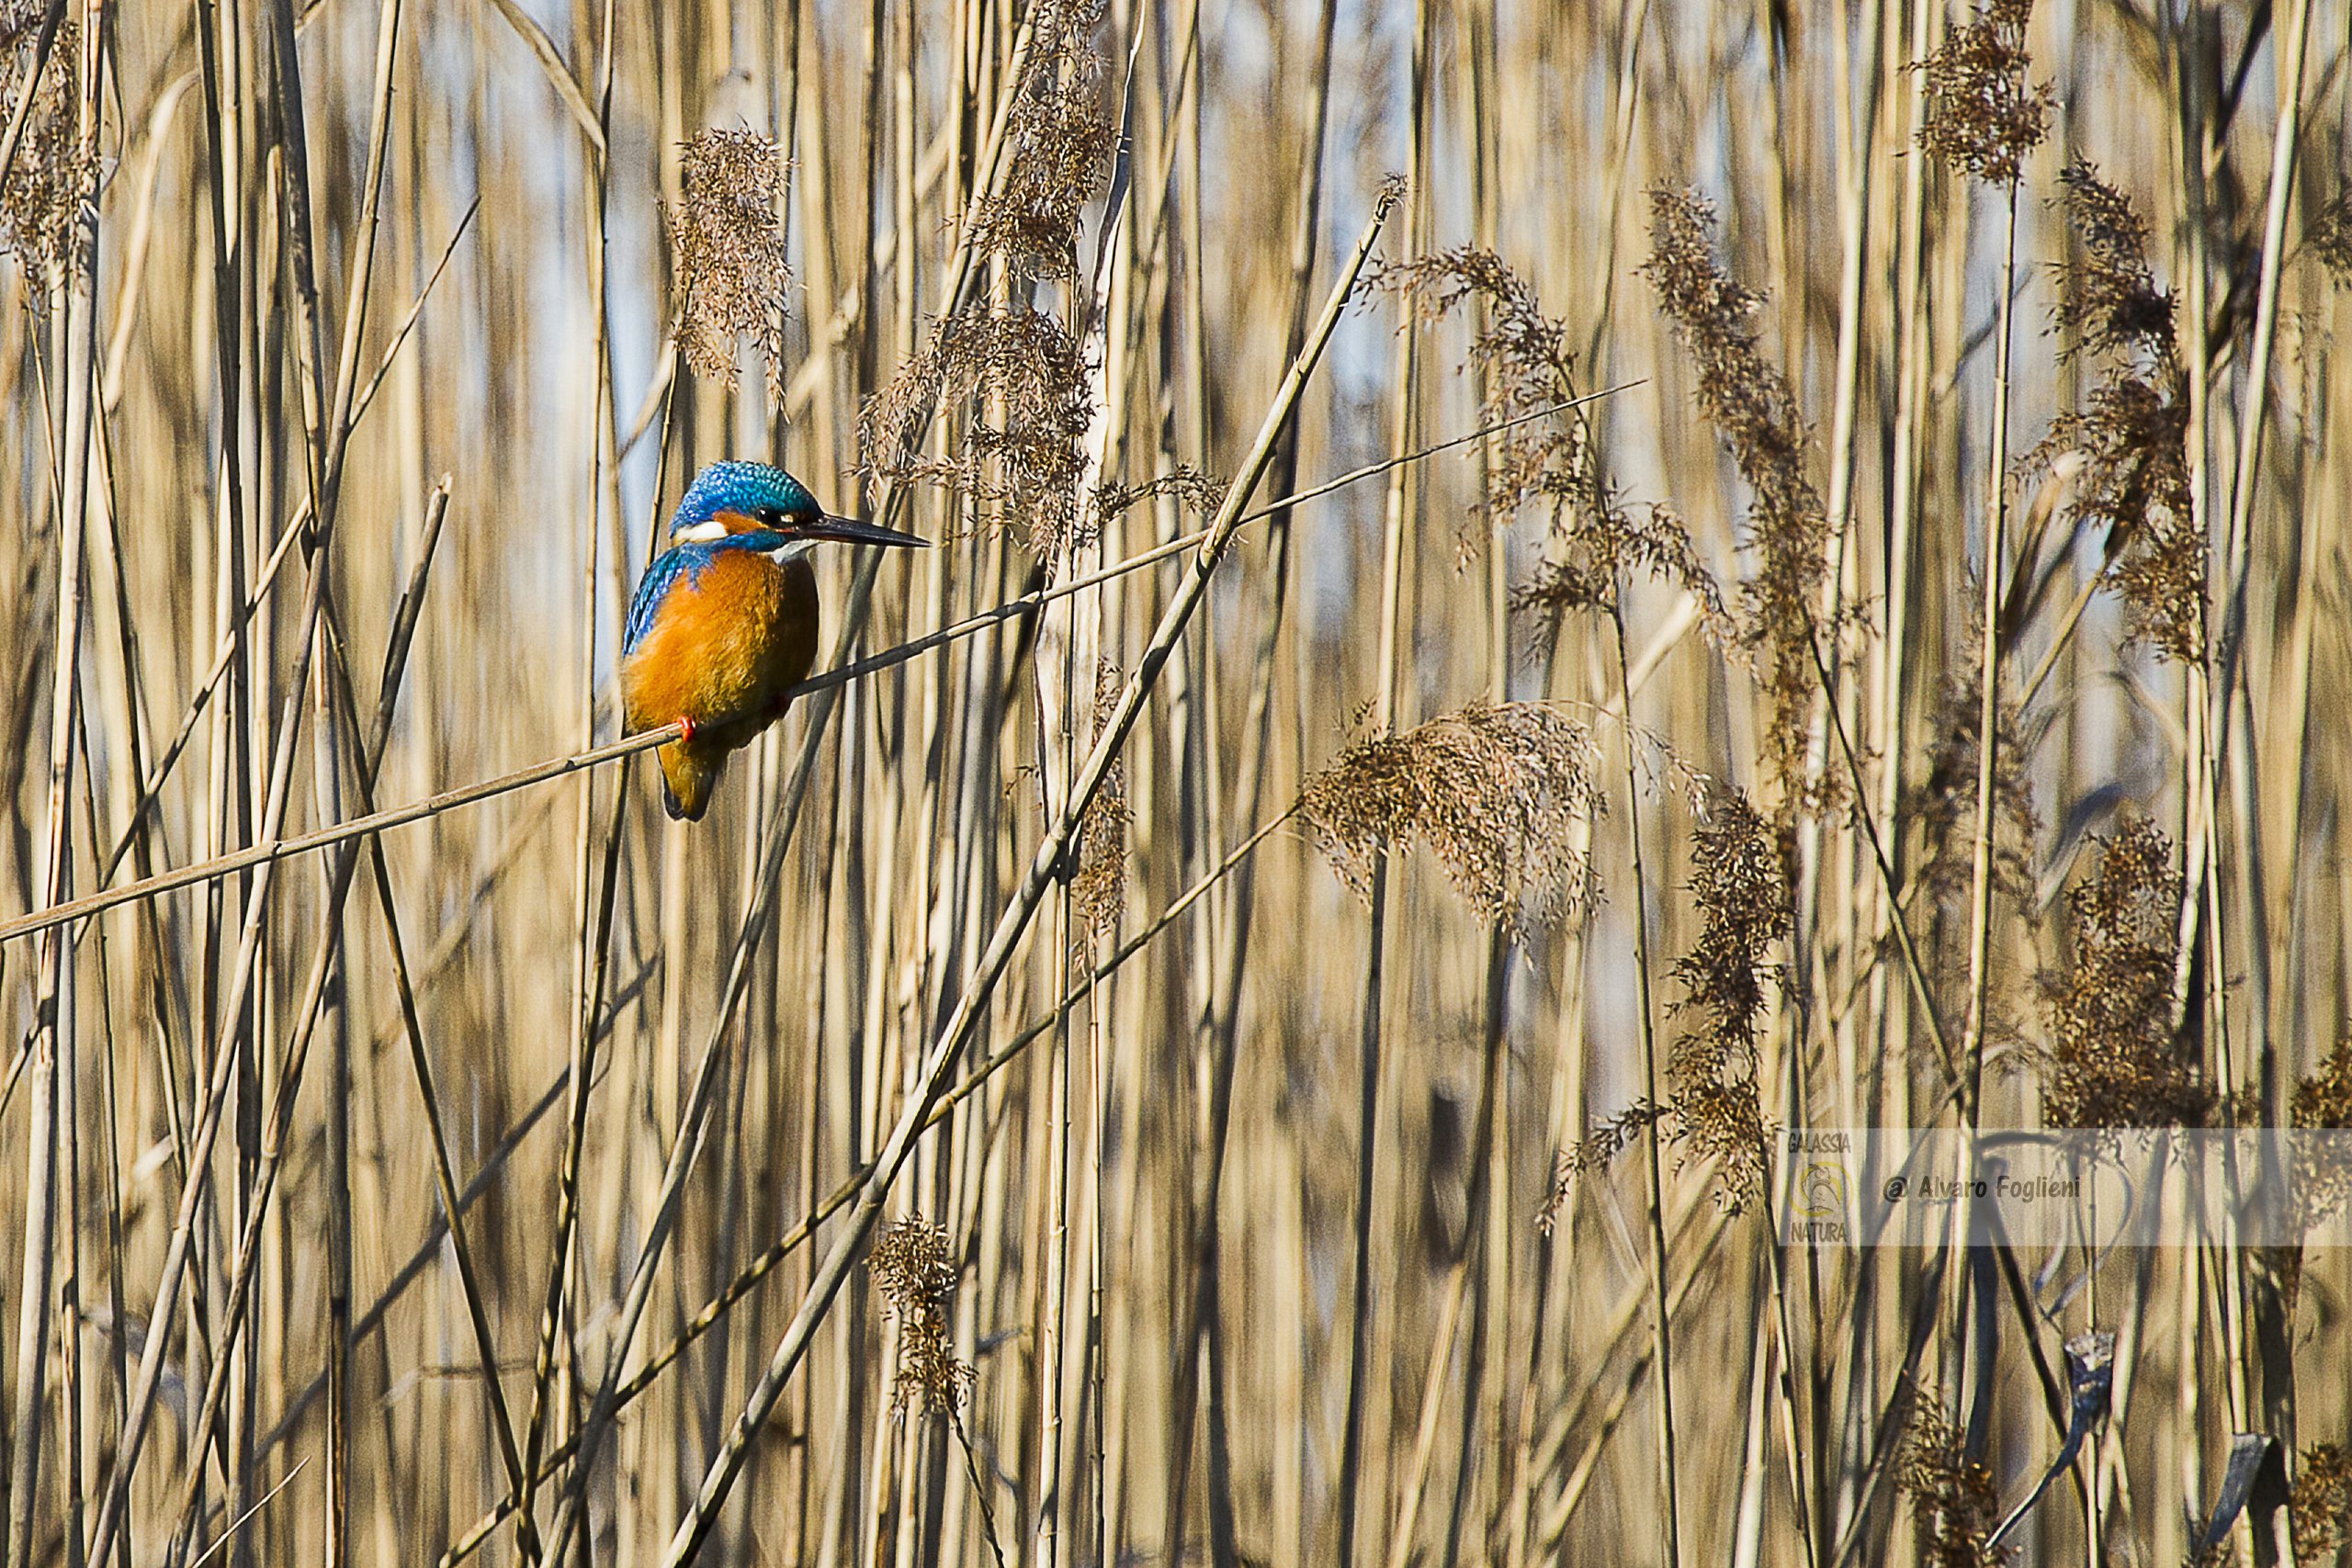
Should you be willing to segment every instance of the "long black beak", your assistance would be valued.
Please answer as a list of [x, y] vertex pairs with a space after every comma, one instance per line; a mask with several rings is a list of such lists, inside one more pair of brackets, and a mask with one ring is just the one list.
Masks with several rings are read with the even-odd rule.
[[899, 547], [928, 547], [931, 542], [917, 535], [891, 529], [859, 520], [825, 515], [815, 524], [801, 530], [802, 536], [817, 540]]

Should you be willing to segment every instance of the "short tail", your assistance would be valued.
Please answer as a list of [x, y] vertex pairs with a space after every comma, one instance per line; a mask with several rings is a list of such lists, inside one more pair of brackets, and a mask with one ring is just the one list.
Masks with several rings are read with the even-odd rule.
[[727, 755], [724, 750], [675, 741], [659, 748], [658, 755], [664, 778], [664, 808], [673, 820], [701, 821], [722, 772]]

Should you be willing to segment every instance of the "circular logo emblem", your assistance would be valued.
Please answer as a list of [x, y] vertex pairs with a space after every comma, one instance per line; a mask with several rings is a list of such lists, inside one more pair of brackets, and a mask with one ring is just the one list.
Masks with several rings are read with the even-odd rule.
[[1793, 1204], [1796, 1213], [1805, 1218], [1817, 1220], [1841, 1218], [1847, 1213], [1849, 1206], [1848, 1179], [1842, 1165], [1834, 1161], [1817, 1161], [1808, 1165], [1798, 1179]]

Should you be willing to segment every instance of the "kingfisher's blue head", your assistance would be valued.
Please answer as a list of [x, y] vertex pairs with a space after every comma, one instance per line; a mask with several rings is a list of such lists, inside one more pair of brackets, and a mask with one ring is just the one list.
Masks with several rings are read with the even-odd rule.
[[889, 546], [921, 546], [926, 543], [920, 536], [828, 514], [807, 488], [785, 470], [755, 461], [719, 461], [705, 467], [684, 495], [670, 523], [673, 543], [708, 543], [733, 536], [775, 536], [772, 545], [763, 539], [759, 547], [775, 549], [828, 540]]

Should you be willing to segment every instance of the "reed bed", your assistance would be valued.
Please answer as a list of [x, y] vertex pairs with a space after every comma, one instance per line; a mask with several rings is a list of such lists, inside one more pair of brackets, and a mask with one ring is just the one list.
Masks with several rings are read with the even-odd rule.
[[[1819, 1128], [2352, 1126], [2352, 748], [2324, 716], [2352, 694], [2345, 576], [2352, 320], [2352, 28], [2342, 6], [2176, 0], [1858, 0], [1845, 6], [1057, 0], [641, 4], [15, 0], [0, 5], [0, 405], [17, 474], [0, 529], [4, 1228], [5, 1565], [1371, 1562], [2341, 1562], [2352, 1523], [2352, 1253], [2244, 1237], [2119, 1251], [1984, 1245], [1962, 1198], [1948, 1234], [1910, 1248], [1783, 1245], [1799, 1187], [1786, 1136]], [[822, 551], [820, 670], [694, 826], [669, 823], [612, 691], [623, 612], [684, 483], [721, 456], [787, 466], [831, 508], [922, 533], [928, 552]]]

